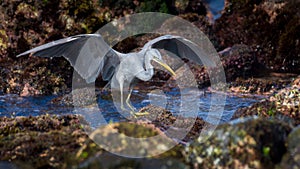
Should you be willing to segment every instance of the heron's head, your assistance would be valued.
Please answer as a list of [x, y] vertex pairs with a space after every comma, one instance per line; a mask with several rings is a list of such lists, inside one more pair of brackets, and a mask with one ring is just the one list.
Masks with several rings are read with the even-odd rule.
[[171, 74], [175, 76], [176, 75], [174, 71], [170, 68], [170, 66], [166, 64], [163, 60], [160, 52], [158, 51], [160, 50], [155, 49], [151, 49], [147, 51], [146, 56], [147, 57], [148, 57], [150, 61], [152, 60], [159, 64], [164, 68], [170, 72]]
[[160, 52], [158, 51], [160, 50], [154, 49], [149, 49], [147, 52], [147, 54], [150, 59], [151, 60], [155, 59], [162, 60], [162, 57]]

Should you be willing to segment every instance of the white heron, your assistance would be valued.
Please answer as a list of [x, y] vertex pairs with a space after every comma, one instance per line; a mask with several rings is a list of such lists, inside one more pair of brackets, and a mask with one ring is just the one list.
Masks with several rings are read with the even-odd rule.
[[[127, 110], [124, 106], [124, 87], [129, 87], [129, 91], [126, 100], [126, 104], [130, 109], [130, 113], [134, 115], [142, 115], [142, 113], [137, 113], [129, 101], [132, 89], [132, 80], [136, 78], [145, 81], [150, 80], [154, 74], [154, 68], [150, 61], [155, 61], [166, 69], [175, 77], [175, 72], [163, 61], [161, 53], [158, 49], [163, 49], [172, 53], [181, 58], [185, 58], [196, 62], [201, 65], [203, 58], [200, 61], [199, 51], [194, 43], [180, 36], [167, 35], [161, 36], [152, 40], [145, 44], [143, 48], [138, 52], [136, 52], [125, 54], [118, 52], [110, 47], [103, 39], [100, 34], [80, 34], [51, 42], [37, 47], [20, 54], [16, 56], [18, 57], [29, 54], [41, 57], [63, 57], [68, 60], [81, 77], [88, 83], [94, 83], [100, 72], [104, 81], [109, 81], [110, 85], [119, 88], [121, 97], [120, 96], [121, 108], [123, 110]], [[211, 64], [212, 60], [206, 59], [204, 61]]]

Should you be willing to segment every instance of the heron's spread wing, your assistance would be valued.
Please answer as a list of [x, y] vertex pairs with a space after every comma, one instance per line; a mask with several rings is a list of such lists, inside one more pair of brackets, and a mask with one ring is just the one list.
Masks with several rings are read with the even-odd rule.
[[115, 67], [119, 64], [120, 60], [118, 55], [109, 47], [99, 34], [85, 34], [81, 35], [78, 35], [62, 39], [52, 42], [46, 44], [32, 49], [23, 53], [19, 54], [17, 57], [31, 53], [35, 56], [44, 57], [60, 57], [62, 56], [67, 59], [77, 72], [89, 83], [95, 81], [100, 72], [102, 72], [102, 76], [104, 80], [110, 80], [114, 72]]
[[215, 66], [215, 64], [210, 56], [207, 56], [210, 54], [205, 53], [195, 44], [192, 42], [182, 37], [178, 36], [168, 35], [164, 35], [166, 36], [161, 36], [150, 41], [146, 44], [145, 44], [144, 48], [148, 49], [149, 48], [155, 48], [162, 49], [166, 50], [175, 54], [181, 58], [185, 58], [193, 61], [201, 65], [205, 64], [203, 65]]

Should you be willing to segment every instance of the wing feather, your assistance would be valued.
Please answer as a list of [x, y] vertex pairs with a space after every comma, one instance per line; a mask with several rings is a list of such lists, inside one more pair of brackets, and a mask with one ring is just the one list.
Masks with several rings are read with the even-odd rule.
[[214, 61], [210, 58], [209, 54], [207, 54], [202, 50], [194, 43], [182, 37], [178, 36], [169, 35], [165, 35], [154, 39], [150, 41], [145, 45], [143, 49], [146, 50], [150, 48], [154, 48], [167, 50], [167, 51], [171, 52], [181, 58], [185, 58], [194, 62], [200, 65], [205, 65], [212, 66], [212, 67], [216, 65]]
[[110, 80], [113, 74], [115, 69], [119, 63], [120, 59], [117, 53], [110, 47], [107, 44], [99, 34], [82, 34], [62, 39], [42, 45], [20, 54], [16, 57], [19, 57], [30, 53], [35, 56], [44, 57], [59, 57], [63, 56], [66, 60], [67, 59], [77, 72], [89, 83], [94, 82], [98, 76], [101, 71], [104, 80]]

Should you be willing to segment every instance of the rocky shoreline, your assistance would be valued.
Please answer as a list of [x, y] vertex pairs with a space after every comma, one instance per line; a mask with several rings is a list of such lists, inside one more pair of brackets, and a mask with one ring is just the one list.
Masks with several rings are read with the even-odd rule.
[[[299, 38], [299, 17], [297, 8], [300, 4], [295, 1], [282, 1], [276, 2], [264, 1], [258, 2], [228, 1], [222, 16], [212, 26], [204, 16], [191, 12], [180, 13], [181, 8], [176, 9], [178, 15], [194, 24], [207, 35], [219, 53], [226, 75], [226, 79], [233, 91], [238, 87], [245, 91], [247, 90], [251, 93], [264, 93], [269, 91], [272, 87], [278, 90], [287, 85], [289, 80], [282, 81], [273, 79], [269, 81], [250, 80], [257, 77], [265, 79], [277, 73], [287, 76], [291, 74], [295, 76], [300, 73], [299, 65], [299, 50], [297, 46]], [[73, 69], [68, 62], [61, 58], [48, 59], [35, 57], [29, 57], [15, 58], [16, 55], [28, 49], [56, 39], [81, 33], [91, 33], [114, 18], [124, 15], [117, 11], [109, 11], [107, 7], [113, 5], [106, 2], [101, 5], [96, 2], [81, 0], [83, 2], [76, 4], [69, 2], [53, 2], [47, 1], [22, 3], [18, 1], [8, 1], [4, 0], [1, 4], [1, 17], [5, 20], [0, 27], [0, 66], [1, 70], [0, 89], [1, 93], [16, 93], [23, 96], [61, 93], [71, 86]], [[122, 52], [128, 52], [142, 46], [154, 36], [131, 37], [116, 45], [116, 49]], [[199, 67], [189, 63], [195, 74], [199, 87], [203, 88], [210, 85], [208, 76], [204, 67]], [[126, 4], [115, 2], [120, 10], [123, 4], [124, 9], [130, 11], [128, 7], [139, 12], [142, 8], [142, 3], [125, 5]], [[44, 11], [46, 7], [50, 9], [60, 9], [56, 16]], [[98, 78], [97, 83], [104, 87], [105, 83]], [[167, 77], [161, 72], [158, 77], [163, 79]], [[240, 18], [239, 23], [236, 23], [234, 18]], [[255, 24], [255, 22], [262, 22], [261, 26]], [[274, 82], [275, 81], [279, 84], [269, 84]], [[42, 15], [44, 20], [39, 19]], [[274, 31], [271, 35], [269, 30]]]
[[[2, 0], [0, 8], [0, 17], [3, 21], [0, 26], [0, 94], [6, 94], [13, 93], [22, 96], [69, 93], [71, 86], [73, 69], [67, 61], [62, 58], [51, 59], [32, 57], [15, 58], [16, 55], [35, 46], [54, 40], [76, 34], [94, 32], [100, 27], [118, 17], [137, 12], [144, 12], [148, 10], [175, 14], [191, 22], [207, 35], [219, 53], [226, 75], [227, 84], [225, 93], [232, 95], [237, 95], [241, 97], [264, 96], [261, 101], [250, 106], [236, 110], [231, 122], [217, 126], [209, 137], [201, 136], [201, 132], [207, 124], [206, 119], [197, 118], [193, 126], [186, 136], [177, 146], [161, 155], [147, 159], [136, 160], [113, 155], [101, 148], [88, 137], [83, 129], [81, 116], [73, 115], [54, 116], [46, 115], [31, 117], [0, 118], [0, 168], [4, 166], [12, 168], [95, 168], [152, 168], [164, 166], [170, 168], [300, 168], [299, 159], [300, 147], [299, 141], [300, 108], [300, 68], [299, 49], [300, 22], [299, 13], [300, 3], [296, 1], [270, 1], [266, 0], [256, 1], [226, 1], [226, 6], [221, 17], [212, 24], [205, 18], [206, 12], [204, 2], [182, 6], [174, 6], [165, 2], [151, 3], [147, 1], [136, 1], [132, 2], [122, 1], [111, 2], [105, 1], [100, 2], [81, 0], [79, 4], [74, 1], [14, 1]], [[191, 120], [180, 117], [175, 117], [164, 109], [150, 105], [140, 110], [151, 112], [150, 116], [133, 123], [120, 122], [112, 125], [114, 132], [108, 129], [107, 136], [113, 135], [117, 131], [129, 136], [146, 137], [163, 133], [177, 120], [183, 129]], [[123, 52], [128, 52], [140, 47], [155, 35], [146, 35], [127, 39], [113, 47]], [[210, 83], [206, 68], [187, 62], [195, 75], [199, 88], [209, 89], [207, 92], [221, 92], [208, 87]], [[147, 86], [156, 85], [169, 91], [175, 84], [165, 84], [160, 81], [170, 79], [168, 74], [159, 71], [155, 76], [152, 83], [136, 87], [142, 90]], [[99, 76], [96, 83], [100, 87], [106, 86]], [[131, 143], [122, 142], [119, 149]], [[65, 102], [70, 99], [70, 95], [61, 99]], [[158, 144], [164, 147], [163, 142]]]
[[[278, 115], [266, 117], [261, 117], [257, 114], [258, 117], [248, 116], [249, 118], [243, 121], [239, 119], [239, 122], [223, 124], [216, 127], [210, 135], [200, 135], [207, 123], [203, 119], [197, 118], [194, 125], [185, 138], [176, 146], [162, 155], [150, 158], [159, 164], [171, 159], [176, 164], [180, 164], [180, 168], [184, 168], [189, 166], [193, 168], [272, 168], [293, 167], [297, 166], [298, 148], [299, 127], [294, 127], [296, 123], [292, 121], [286, 120]], [[121, 168], [125, 166], [132, 167], [133, 164], [144, 166], [139, 161], [113, 155], [105, 151], [91, 140], [83, 129], [80, 116], [72, 115], [55, 116], [43, 115], [44, 116], [29, 117], [1, 118], [0, 147], [1, 161], [10, 161], [15, 165], [22, 168], [38, 168], [42, 167], [53, 168], [69, 168], [81, 166], [86, 166], [82, 168], [90, 168], [109, 165], [113, 168]], [[172, 126], [175, 120], [180, 124], [179, 129], [190, 123], [188, 119], [172, 116], [172, 114], [161, 108], [149, 106], [140, 111], [150, 111], [152, 116], [157, 118], [152, 121], [146, 120], [139, 120], [135, 122], [129, 122], [113, 123], [110, 127], [101, 129], [107, 138], [112, 138], [116, 131], [132, 137], [150, 137], [162, 133], [167, 129]], [[124, 140], [113, 146], [120, 146], [120, 151], [125, 147], [131, 145]], [[121, 158], [119, 163], [103, 162], [103, 157], [109, 158], [106, 160], [112, 160], [116, 158]], [[158, 142], [159, 147], [164, 147], [164, 142]], [[115, 141], [110, 139], [110, 143]], [[117, 131], [111, 130], [111, 127]]]
[[[54, 168], [71, 168], [81, 166], [88, 168], [103, 166], [110, 168], [121, 168], [125, 166], [136, 168], [141, 168], [152, 163], [156, 165], [175, 166], [179, 168], [260, 168], [292, 168], [298, 166], [299, 146], [298, 142], [299, 132], [299, 108], [300, 94], [299, 77], [290, 86], [280, 90], [260, 102], [256, 103], [249, 107], [238, 109], [230, 122], [213, 127], [209, 130], [205, 129], [211, 124], [200, 118], [193, 119], [178, 117], [162, 108], [150, 105], [141, 109], [141, 112], [149, 112], [149, 114], [137, 119], [133, 118], [127, 122], [113, 123], [101, 129], [107, 138], [113, 138], [116, 132], [132, 137], [149, 137], [164, 133], [168, 130], [184, 131], [191, 123], [193, 124], [185, 137], [172, 149], [156, 157], [149, 158], [150, 161], [134, 160], [129, 158], [114, 156], [100, 147], [88, 137], [84, 129], [81, 116], [73, 115], [66, 115], [58, 116], [48, 115], [10, 118], [4, 117], [0, 118], [0, 161], [8, 161], [17, 167], [26, 168], [37, 168], [41, 167]], [[124, 141], [115, 144], [121, 147], [114, 150], [121, 150], [131, 144]], [[112, 160], [118, 159], [118, 163], [104, 162], [103, 159]], [[211, 130], [211, 135], [200, 134]], [[159, 147], [164, 147], [164, 142], [158, 142]], [[176, 120], [176, 127], [172, 126]]]

